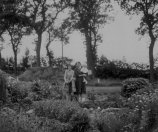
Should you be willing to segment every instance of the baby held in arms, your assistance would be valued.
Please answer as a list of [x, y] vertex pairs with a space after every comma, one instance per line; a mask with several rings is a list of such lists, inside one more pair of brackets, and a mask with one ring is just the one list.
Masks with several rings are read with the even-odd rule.
[[[88, 74], [88, 70], [86, 65], [83, 65], [81, 69], [81, 71], [86, 77]], [[87, 81], [85, 77], [83, 77], [83, 83], [84, 81], [87, 85]]]

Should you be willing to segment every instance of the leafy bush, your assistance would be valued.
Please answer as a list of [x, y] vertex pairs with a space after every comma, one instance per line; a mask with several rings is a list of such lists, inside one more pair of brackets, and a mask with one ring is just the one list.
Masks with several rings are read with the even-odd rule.
[[124, 125], [119, 117], [113, 113], [109, 113], [111, 112], [107, 113], [100, 113], [95, 115], [93, 122], [94, 126], [101, 132], [120, 132], [122, 127], [124, 126], [122, 125]]
[[8, 108], [6, 109], [1, 110], [0, 115], [0, 128], [1, 132], [67, 132], [65, 131], [69, 132], [71, 129], [71, 127], [69, 123], [63, 123], [58, 120], [45, 118], [46, 117], [38, 117], [33, 114], [30, 116], [22, 112], [21, 112], [18, 114], [12, 110]]
[[10, 99], [12, 103], [19, 103], [23, 102], [24, 103], [28, 101], [28, 100], [33, 101], [38, 101], [44, 99], [62, 99], [64, 96], [62, 90], [59, 86], [55, 85], [56, 86], [50, 85], [52, 84], [47, 81], [43, 80], [37, 80], [33, 82], [20, 82], [22, 81], [9, 85], [8, 87], [8, 91]]
[[0, 128], [1, 132], [40, 132], [38, 128], [39, 124], [39, 119], [33, 116], [29, 117], [27, 116], [22, 114], [22, 113], [18, 115], [16, 114], [7, 113], [1, 112], [0, 115]]
[[87, 92], [87, 97], [88, 99], [93, 101], [96, 100], [96, 94], [94, 90], [90, 90], [92, 91]]
[[91, 128], [90, 119], [90, 118], [86, 112], [82, 110], [83, 111], [79, 111], [72, 116], [70, 120], [71, 125], [72, 127], [70, 132], [86, 132]]
[[[54, 125], [50, 127], [50, 130], [59, 130], [56, 132], [66, 132], [64, 131], [73, 132], [85, 132], [91, 128], [90, 125], [90, 119], [87, 113], [85, 113], [78, 104], [78, 103], [73, 102], [69, 102], [61, 100], [55, 100], [57, 101], [49, 100], [48, 101], [38, 102], [35, 105], [35, 112], [38, 117], [48, 118], [51, 122], [56, 122], [51, 124]], [[48, 122], [47, 125], [50, 126]], [[57, 125], [58, 124], [60, 125]], [[60, 131], [59, 129], [60, 128]]]
[[[139, 69], [135, 68], [138, 67], [140, 68], [140, 64], [137, 63], [133, 63], [131, 64], [126, 62], [126, 60], [115, 60], [111, 61], [106, 58], [105, 56], [101, 56], [98, 61], [96, 65], [95, 72], [96, 77], [103, 79], [112, 78], [126, 79], [127, 78], [134, 78], [138, 77], [149, 78], [149, 73], [143, 70], [146, 69], [147, 71], [146, 67], [148, 67], [148, 64], [141, 64], [142, 65], [141, 69]], [[154, 73], [155, 75], [156, 77], [156, 73]]]
[[41, 118], [40, 127], [42, 130], [42, 132], [70, 132], [71, 128], [70, 124], [68, 123], [63, 123], [58, 120], [45, 118]]
[[140, 132], [144, 132], [152, 130], [150, 129], [152, 128], [157, 124], [158, 120], [158, 96], [157, 92], [149, 89], [147, 89], [142, 93], [140, 94], [139, 90], [128, 99], [129, 107], [133, 109], [134, 109], [134, 111], [138, 113], [139, 121], [138, 119], [137, 124], [139, 124], [139, 126], [137, 126], [137, 129], [142, 131]]
[[15, 103], [19, 102], [23, 99], [27, 97], [30, 91], [31, 83], [32, 82], [15, 82], [17, 83], [13, 83], [9, 85], [8, 86], [8, 92], [11, 102]]
[[69, 121], [73, 114], [74, 114], [79, 110], [82, 108], [76, 103], [74, 102], [68, 102], [64, 100], [46, 100], [48, 101], [43, 101], [37, 102], [34, 104], [35, 108], [35, 112], [37, 116], [42, 117], [48, 117], [50, 119], [54, 119], [58, 120], [62, 122], [69, 122]]
[[32, 94], [33, 92], [34, 94], [35, 95], [39, 97], [37, 99], [36, 97], [34, 98], [35, 100], [36, 101], [44, 99], [62, 99], [64, 96], [62, 89], [60, 88], [58, 83], [56, 82], [53, 83], [56, 85], [53, 85], [47, 81], [43, 80], [36, 80], [38, 81], [34, 81], [31, 87]]
[[142, 78], [131, 78], [127, 79], [123, 81], [123, 85], [121, 91], [121, 95], [124, 97], [129, 97], [138, 90], [141, 89], [148, 87], [151, 87], [151, 83], [150, 85], [149, 80]]
[[61, 68], [45, 67], [30, 67], [32, 68], [28, 68], [24, 73], [19, 76], [19, 80], [22, 81], [32, 81], [40, 79], [41, 80], [49, 80], [51, 82], [52, 80], [56, 81], [60, 81], [62, 82], [64, 81], [63, 77], [64, 79], [63, 75], [64, 77], [64, 73], [63, 73]]

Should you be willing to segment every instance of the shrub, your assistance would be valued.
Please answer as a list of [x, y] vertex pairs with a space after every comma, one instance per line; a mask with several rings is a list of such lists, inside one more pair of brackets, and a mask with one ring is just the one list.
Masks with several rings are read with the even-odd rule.
[[93, 101], [97, 99], [96, 94], [94, 90], [90, 90], [92, 91], [87, 92], [87, 97], [88, 99]]
[[63, 123], [58, 120], [45, 118], [41, 118], [40, 128], [42, 129], [42, 132], [70, 132], [71, 128], [69, 124], [70, 123]]
[[35, 112], [37, 116], [44, 117], [48, 117], [50, 119], [54, 119], [58, 120], [62, 122], [69, 122], [70, 118], [71, 120], [72, 115], [76, 113], [77, 111], [81, 109], [81, 108], [77, 103], [73, 102], [68, 102], [64, 100], [48, 100], [46, 101], [42, 101], [38, 102], [34, 105], [35, 107]]
[[39, 119], [33, 116], [29, 117], [25, 115], [21, 114], [18, 115], [14, 114], [1, 112], [0, 115], [0, 131], [3, 132], [40, 132], [38, 128], [39, 124]]
[[[87, 113], [85, 113], [78, 104], [78, 103], [73, 102], [69, 102], [61, 100], [55, 100], [57, 101], [50, 100], [48, 101], [38, 102], [34, 105], [35, 107], [35, 112], [38, 117], [47, 118], [48, 118], [45, 124], [43, 125], [50, 126], [49, 129], [50, 130], [54, 132], [55, 132], [55, 129], [58, 132], [85, 132], [91, 128], [90, 125], [90, 119]], [[51, 124], [53, 125], [50, 125]]]
[[142, 78], [131, 78], [127, 79], [123, 81], [123, 85], [121, 91], [121, 95], [124, 97], [129, 97], [138, 90], [141, 89], [148, 87], [151, 87], [151, 83], [150, 85], [149, 80]]
[[72, 116], [70, 120], [71, 125], [72, 127], [70, 132], [86, 132], [91, 128], [90, 119], [88, 115], [85, 111], [81, 110], [83, 111], [79, 111]]
[[71, 125], [68, 123], [63, 123], [58, 120], [53, 119], [49, 119], [45, 117], [36, 117], [33, 113], [31, 116], [24, 114], [26, 113], [21, 112], [18, 114], [14, 112], [10, 109], [9, 108], [1, 110], [0, 115], [0, 131], [3, 132], [70, 132], [71, 128]]
[[59, 86], [59, 83], [58, 85], [56, 81], [55, 84], [57, 85], [50, 85], [52, 84], [47, 81], [43, 80], [37, 80], [39, 81], [34, 81], [31, 87], [32, 92], [37, 96], [39, 97], [34, 99], [36, 100], [34, 101], [45, 99], [62, 99], [64, 95], [62, 90]]
[[96, 128], [101, 132], [120, 132], [122, 127], [123, 127], [124, 124], [122, 122], [118, 116], [113, 113], [109, 112], [110, 113], [102, 113], [96, 114], [96, 116], [94, 118], [93, 123]]
[[14, 83], [10, 83], [7, 88], [8, 92], [11, 102], [15, 103], [19, 102], [23, 99], [27, 97], [30, 91], [31, 86], [31, 82], [18, 82]]
[[158, 120], [158, 99], [156, 91], [150, 90], [151, 89], [147, 89], [145, 90], [144, 91], [144, 92], [140, 94], [139, 90], [128, 99], [129, 107], [133, 109], [138, 113], [139, 119], [137, 122], [137, 124], [139, 124], [138, 128], [137, 129], [142, 131], [140, 132], [144, 132], [149, 131], [157, 124]]

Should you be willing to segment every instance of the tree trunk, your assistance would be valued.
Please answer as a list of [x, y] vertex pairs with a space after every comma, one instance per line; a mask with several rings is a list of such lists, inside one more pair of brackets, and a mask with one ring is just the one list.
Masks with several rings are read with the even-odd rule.
[[42, 33], [38, 33], [38, 42], [36, 44], [36, 57], [37, 67], [40, 67], [41, 66], [40, 59], [40, 53], [42, 40]]
[[49, 63], [48, 61], [50, 67], [52, 64], [51, 58], [51, 54], [49, 50], [49, 44], [47, 44], [46, 47], [46, 49], [48, 57], [49, 61], [48, 59]]
[[14, 74], [17, 75], [17, 54], [18, 53], [14, 52]]
[[94, 77], [94, 67], [93, 54], [91, 42], [91, 39], [89, 35], [88, 36], [88, 31], [85, 31], [86, 43], [87, 50], [86, 48], [87, 63], [88, 69], [92, 71], [91, 79], [95, 78]]
[[149, 47], [149, 55], [150, 69], [150, 81], [153, 82], [155, 81], [154, 70], [154, 63], [153, 50], [155, 41], [152, 41]]
[[2, 60], [1, 53], [1, 49], [0, 51], [0, 70], [2, 67]]
[[152, 27], [150, 25], [149, 27], [149, 34], [151, 41], [149, 48], [149, 56], [150, 70], [150, 82], [154, 82], [155, 81], [154, 70], [154, 60], [153, 53], [154, 45], [156, 40], [154, 36], [152, 31]]

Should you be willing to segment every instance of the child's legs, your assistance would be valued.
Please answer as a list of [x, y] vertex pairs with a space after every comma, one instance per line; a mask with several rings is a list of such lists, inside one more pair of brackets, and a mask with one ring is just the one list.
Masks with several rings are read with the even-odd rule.
[[81, 100], [84, 101], [85, 101], [86, 97], [86, 86], [85, 82], [82, 83], [81, 94]]
[[71, 94], [72, 92], [72, 82], [69, 82], [68, 84], [69, 88], [68, 93]]
[[69, 101], [71, 100], [72, 87], [72, 83], [70, 82], [68, 83], [67, 84], [66, 82], [65, 87], [67, 87], [66, 92], [66, 100]]
[[76, 80], [72, 79], [72, 88], [75, 88], [75, 81]]

